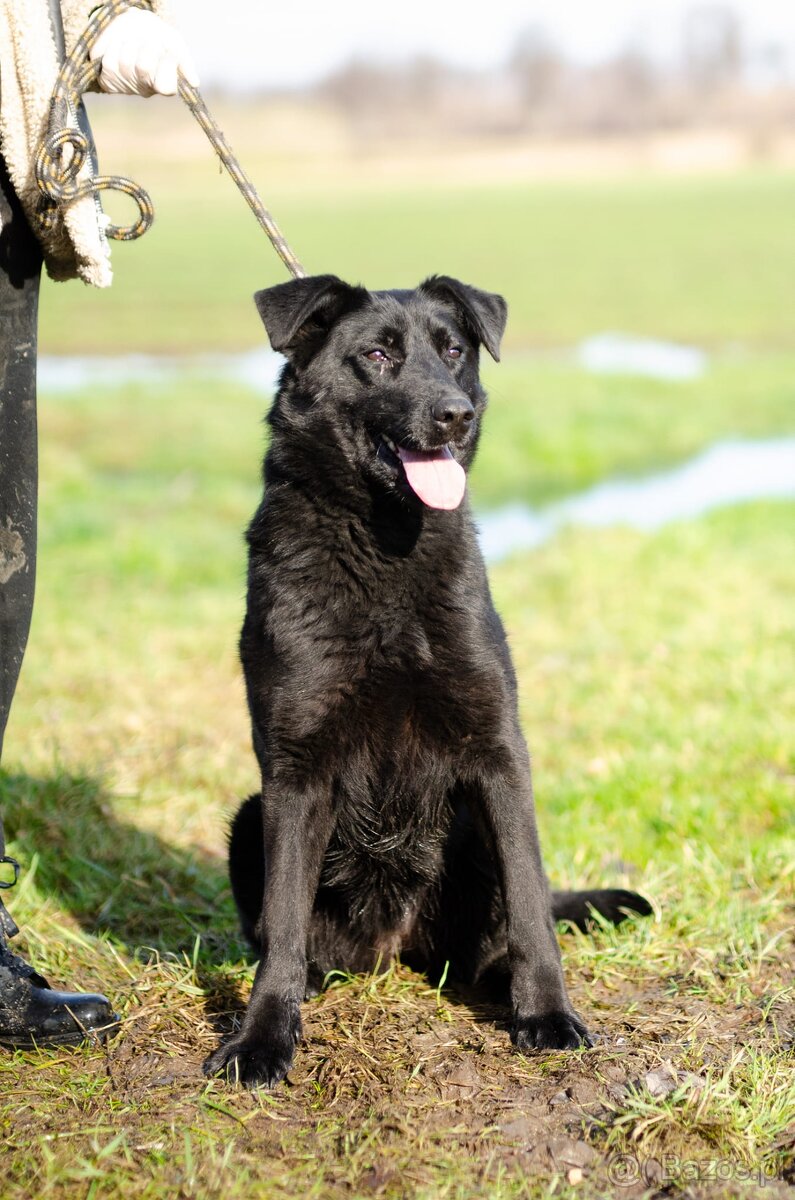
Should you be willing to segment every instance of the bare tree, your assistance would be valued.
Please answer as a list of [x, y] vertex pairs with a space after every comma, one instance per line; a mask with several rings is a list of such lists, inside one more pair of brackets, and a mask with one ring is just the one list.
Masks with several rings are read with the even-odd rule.
[[566, 68], [565, 62], [543, 28], [537, 24], [526, 28], [518, 37], [508, 63], [508, 71], [517, 84], [520, 101], [530, 112], [545, 108], [558, 89]]
[[695, 0], [685, 14], [677, 63], [659, 61], [638, 33], [611, 58], [591, 65], [568, 60], [540, 25], [529, 25], [519, 36], [505, 65], [499, 70], [465, 70], [426, 56], [400, 62], [351, 61], [312, 89], [311, 96], [338, 111], [365, 149], [388, 137], [427, 141], [516, 136], [531, 133], [547, 136], [645, 134], [651, 130], [687, 127], [707, 119], [730, 128], [752, 130], [758, 141], [768, 129], [785, 127], [795, 106], [795, 93], [785, 51], [780, 47], [746, 45], [741, 24], [731, 0]]
[[699, 93], [710, 93], [735, 86], [741, 81], [744, 65], [744, 48], [740, 20], [733, 6], [723, 3], [703, 3], [691, 7], [685, 14], [683, 32], [683, 66], [688, 83]]

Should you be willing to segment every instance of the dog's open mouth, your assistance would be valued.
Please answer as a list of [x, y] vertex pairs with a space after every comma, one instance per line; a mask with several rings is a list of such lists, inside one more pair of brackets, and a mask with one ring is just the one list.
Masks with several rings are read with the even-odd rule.
[[451, 510], [459, 506], [464, 496], [466, 481], [466, 474], [463, 467], [454, 457], [448, 446], [442, 446], [430, 451], [416, 450], [398, 445], [383, 436], [378, 448], [378, 457], [397, 471], [402, 467], [408, 485], [424, 504], [433, 508]]

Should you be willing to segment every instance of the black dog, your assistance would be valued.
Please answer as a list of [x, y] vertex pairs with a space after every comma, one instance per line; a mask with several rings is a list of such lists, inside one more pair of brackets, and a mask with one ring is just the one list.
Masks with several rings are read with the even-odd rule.
[[464, 490], [486, 400], [478, 375], [479, 346], [497, 359], [506, 319], [505, 300], [446, 277], [432, 277], [414, 291], [369, 292], [329, 275], [297, 280], [257, 293], [256, 302], [273, 346], [288, 358], [269, 419], [273, 437], [265, 462], [265, 495], [249, 529], [248, 605], [240, 646], [263, 791], [243, 804], [232, 826], [229, 872], [244, 931], [262, 956], [241, 1030], [211, 1055], [204, 1069], [251, 1085], [276, 1083], [288, 1073], [301, 1032], [300, 1002], [330, 970], [365, 971], [396, 951], [412, 966], [469, 980], [502, 976], [512, 1005], [512, 1040], [518, 1048], [570, 1049], [591, 1043], [566, 994], [553, 920], [566, 919], [583, 928], [592, 908], [611, 921], [652, 910], [641, 896], [621, 890], [549, 894], [536, 831], [528, 754], [517, 717], [516, 684], [503, 629], [492, 602]]

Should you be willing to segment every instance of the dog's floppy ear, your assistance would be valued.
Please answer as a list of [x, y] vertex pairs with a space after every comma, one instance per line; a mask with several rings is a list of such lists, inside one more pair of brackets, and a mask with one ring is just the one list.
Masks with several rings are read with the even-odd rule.
[[499, 350], [507, 319], [507, 304], [502, 296], [475, 288], [451, 277], [437, 275], [425, 280], [420, 286], [420, 290], [452, 304], [477, 341], [483, 345], [495, 361], [499, 361]]
[[329, 274], [295, 279], [255, 293], [254, 299], [273, 349], [287, 354], [296, 346], [327, 332], [333, 323], [344, 313], [362, 305], [369, 295], [365, 288], [349, 285], [334, 275]]

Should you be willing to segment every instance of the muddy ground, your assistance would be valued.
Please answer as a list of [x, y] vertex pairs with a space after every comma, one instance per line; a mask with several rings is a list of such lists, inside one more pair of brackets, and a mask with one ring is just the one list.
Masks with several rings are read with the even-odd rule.
[[[795, 1192], [795, 1115], [775, 1146], [754, 1164], [736, 1135], [736, 1073], [757, 1054], [787, 1058], [795, 1048], [795, 1005], [771, 978], [753, 1002], [729, 1007], [680, 991], [678, 979], [590, 986], [582, 977], [572, 985], [573, 998], [597, 1037], [595, 1049], [577, 1054], [516, 1055], [509, 1046], [505, 1011], [475, 993], [437, 992], [402, 966], [377, 978], [341, 981], [304, 1007], [305, 1039], [287, 1083], [272, 1092], [247, 1093], [203, 1080], [200, 1064], [219, 1034], [233, 1029], [242, 1011], [248, 983], [226, 974], [205, 978], [188, 996], [184, 977], [164, 984], [161, 962], [144, 969], [123, 1033], [103, 1052], [18, 1057], [17, 1114], [5, 1131], [5, 1162], [13, 1164], [9, 1195], [258, 1195], [385, 1196], [562, 1195], [644, 1197], [792, 1196]], [[94, 1177], [73, 1178], [80, 1162], [94, 1166]], [[731, 1078], [724, 1120], [719, 1090]]]

